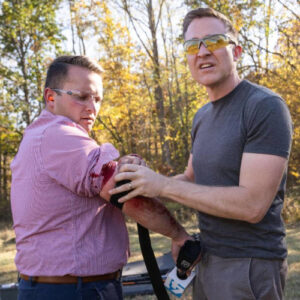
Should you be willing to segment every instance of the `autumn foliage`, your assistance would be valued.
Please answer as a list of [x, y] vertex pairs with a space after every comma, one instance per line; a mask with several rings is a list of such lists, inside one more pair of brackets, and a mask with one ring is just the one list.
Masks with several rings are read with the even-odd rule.
[[185, 14], [189, 9], [201, 6], [210, 6], [229, 16], [240, 33], [240, 42], [244, 50], [243, 58], [239, 64], [239, 72], [242, 77], [270, 88], [282, 96], [290, 108], [294, 126], [294, 138], [289, 167], [288, 188], [295, 190], [300, 183], [300, 104], [299, 93], [300, 89], [299, 54], [300, 26], [296, 0], [274, 0], [264, 1], [226, 0], [222, 1], [120, 0], [101, 1], [85, 0], [63, 0], [59, 1], [49, 0], [2, 0], [0, 4], [0, 180], [0, 205], [1, 217], [9, 216], [9, 198], [10, 176], [9, 164], [16, 153], [25, 127], [36, 118], [44, 106], [42, 93], [46, 67], [52, 59], [63, 53], [88, 55], [98, 60], [105, 70], [104, 81], [105, 92], [103, 104], [92, 135], [99, 143], [110, 142], [118, 148], [121, 154], [137, 153], [143, 156], [151, 167], [166, 174], [174, 174], [184, 171], [190, 151], [190, 132], [193, 115], [208, 100], [204, 89], [199, 87], [191, 78], [182, 46], [181, 24]]

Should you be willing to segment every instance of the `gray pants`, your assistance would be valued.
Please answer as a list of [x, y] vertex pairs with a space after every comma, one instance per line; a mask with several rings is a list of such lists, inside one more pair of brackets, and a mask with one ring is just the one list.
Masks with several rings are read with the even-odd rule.
[[278, 300], [283, 299], [283, 292], [287, 274], [287, 260], [273, 260], [250, 258], [223, 258], [211, 255], [205, 255], [196, 268], [197, 275], [194, 281], [193, 292], [193, 300], [253, 300], [257, 299], [262, 300]]

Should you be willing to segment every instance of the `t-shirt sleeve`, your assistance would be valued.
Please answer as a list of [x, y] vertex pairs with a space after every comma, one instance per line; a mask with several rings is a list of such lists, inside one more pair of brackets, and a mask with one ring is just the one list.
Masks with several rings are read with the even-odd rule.
[[63, 124], [57, 124], [59, 125], [50, 127], [45, 131], [41, 141], [40, 152], [41, 163], [45, 173], [59, 184], [81, 196], [92, 197], [99, 194], [103, 179], [101, 175], [102, 166], [109, 162], [119, 157], [119, 153], [111, 144], [107, 143], [100, 146], [84, 132], [78, 128]]
[[292, 131], [292, 123], [289, 111], [283, 100], [278, 97], [273, 96], [264, 99], [258, 103], [247, 113], [245, 118], [247, 139], [244, 149], [244, 152], [267, 154], [276, 155], [288, 158], [291, 149]]

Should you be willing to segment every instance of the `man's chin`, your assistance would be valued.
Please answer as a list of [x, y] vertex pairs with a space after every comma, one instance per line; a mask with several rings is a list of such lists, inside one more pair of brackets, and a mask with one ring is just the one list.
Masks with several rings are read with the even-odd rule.
[[84, 124], [80, 123], [80, 124], [89, 134], [91, 131], [93, 126], [91, 125]]
[[85, 129], [89, 134], [91, 132], [92, 128], [92, 126], [90, 127], [85, 128]]
[[197, 82], [201, 85], [208, 87], [213, 86], [219, 82], [219, 78], [214, 74], [208, 74], [210, 75], [202, 76], [198, 76], [196, 79]]

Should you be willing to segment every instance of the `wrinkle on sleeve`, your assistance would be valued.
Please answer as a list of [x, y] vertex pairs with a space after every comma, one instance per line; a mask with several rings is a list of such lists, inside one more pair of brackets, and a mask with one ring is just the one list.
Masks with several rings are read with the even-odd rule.
[[40, 151], [41, 162], [45, 173], [59, 184], [73, 192], [81, 196], [92, 197], [99, 194], [102, 183], [101, 170], [103, 165], [119, 157], [119, 153], [112, 144], [107, 143], [100, 146], [84, 132], [76, 127], [65, 124], [57, 124], [57, 125], [47, 128], [41, 140]]

